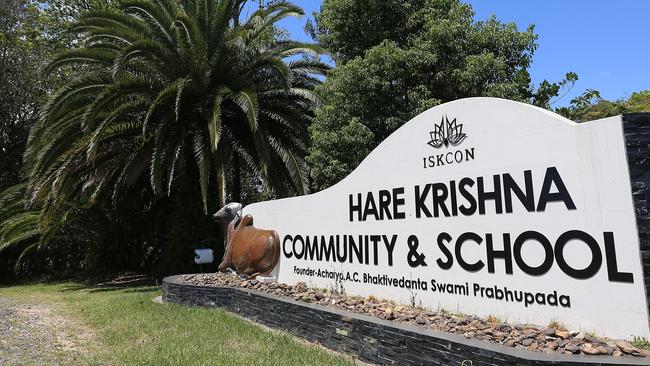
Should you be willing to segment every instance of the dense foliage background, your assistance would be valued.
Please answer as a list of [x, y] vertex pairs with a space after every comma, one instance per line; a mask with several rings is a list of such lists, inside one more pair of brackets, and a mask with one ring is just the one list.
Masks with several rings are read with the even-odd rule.
[[[538, 44], [533, 25], [524, 30], [494, 18], [475, 22], [472, 7], [457, 0], [326, 0], [306, 30], [315, 42], [306, 44], [294, 41], [276, 24], [285, 17], [302, 15], [302, 9], [284, 1], [200, 0], [4, 0], [0, 8], [0, 281], [46, 277], [100, 277], [126, 272], [148, 273], [155, 276], [195, 270], [192, 249], [207, 246], [222, 254], [222, 232], [208, 216], [226, 201], [250, 202], [323, 190], [351, 172], [381, 141], [415, 115], [440, 103], [471, 96], [493, 96], [521, 101], [550, 109], [579, 78], [570, 71], [563, 80], [532, 84], [529, 70]], [[604, 101], [596, 90], [589, 90], [556, 112], [581, 122], [623, 113], [650, 111], [650, 91], [635, 92], [628, 100]], [[328, 65], [320, 60], [325, 53], [332, 58]]]

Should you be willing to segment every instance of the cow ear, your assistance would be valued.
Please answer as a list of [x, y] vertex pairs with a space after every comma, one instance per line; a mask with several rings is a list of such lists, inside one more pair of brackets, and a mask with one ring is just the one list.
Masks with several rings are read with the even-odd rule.
[[244, 216], [241, 222], [242, 225], [245, 226], [253, 226], [253, 216], [249, 214], [248, 214]]

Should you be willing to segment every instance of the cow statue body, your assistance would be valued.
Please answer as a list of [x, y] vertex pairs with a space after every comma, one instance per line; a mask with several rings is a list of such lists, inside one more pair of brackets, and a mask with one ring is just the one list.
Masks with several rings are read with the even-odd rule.
[[230, 203], [213, 215], [213, 219], [223, 225], [226, 236], [224, 240], [225, 251], [223, 259], [219, 266], [219, 271], [224, 272], [231, 269], [250, 278], [260, 275], [266, 275], [273, 271], [279, 261], [280, 251], [280, 240], [276, 231], [254, 228], [253, 223], [253, 218], [250, 214], [242, 217], [240, 213], [242, 205], [238, 203]]

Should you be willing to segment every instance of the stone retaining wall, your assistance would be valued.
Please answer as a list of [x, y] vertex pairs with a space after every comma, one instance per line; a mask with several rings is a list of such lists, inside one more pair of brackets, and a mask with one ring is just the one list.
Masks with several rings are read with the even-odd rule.
[[634, 113], [623, 115], [623, 122], [627, 152], [628, 162], [634, 202], [636, 213], [640, 243], [640, 247], [647, 301], [650, 310], [650, 210], [649, 206], [650, 198], [650, 113]]
[[273, 328], [287, 331], [295, 335], [337, 351], [351, 354], [366, 362], [385, 365], [424, 365], [505, 366], [578, 365], [585, 366], [608, 365], [650, 365], [650, 360], [640, 358], [584, 355], [566, 356], [531, 352], [463, 337], [459, 335], [444, 333], [392, 322], [363, 315], [296, 301], [250, 290], [219, 287], [204, 287], [179, 283], [180, 276], [172, 276], [163, 279], [163, 298], [165, 302], [203, 307], [221, 307], [253, 321]]

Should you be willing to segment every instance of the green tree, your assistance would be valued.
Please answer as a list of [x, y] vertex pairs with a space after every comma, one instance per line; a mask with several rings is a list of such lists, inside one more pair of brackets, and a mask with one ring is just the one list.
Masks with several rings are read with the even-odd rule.
[[631, 95], [625, 103], [624, 110], [625, 108], [625, 113], [631, 113], [650, 112], [650, 90], [642, 90], [644, 91], [635, 92]]
[[331, 55], [336, 60], [337, 64], [342, 64], [356, 57], [363, 57], [366, 51], [380, 44], [385, 40], [391, 40], [399, 44], [405, 43], [410, 37], [414, 36], [412, 26], [408, 26], [410, 15], [420, 7], [421, 1], [413, 0], [396, 1], [392, 0], [338, 1], [325, 0], [322, 5], [319, 13], [315, 15], [315, 23], [308, 23], [307, 29]]
[[[309, 128], [319, 99], [313, 91], [328, 66], [318, 61], [319, 46], [291, 41], [275, 25], [285, 17], [303, 14], [301, 9], [281, 0], [260, 9], [248, 17], [241, 16], [246, 0], [125, 0], [115, 9], [113, 1], [51, 0], [48, 6], [35, 8], [46, 15], [43, 29], [54, 29], [53, 23], [76, 33], [41, 31], [71, 48], [55, 57], [46, 68], [47, 81], [66, 80], [47, 100], [30, 132], [23, 170], [27, 182], [1, 194], [13, 203], [0, 208], [0, 266], [6, 263], [16, 268], [73, 269], [91, 268], [107, 272], [155, 270], [159, 275], [186, 268], [191, 261], [191, 248], [208, 244], [218, 250], [218, 229], [204, 213], [228, 199], [253, 199], [258, 196], [279, 196], [306, 192], [308, 175], [304, 159], [309, 142]], [[79, 10], [85, 12], [70, 24], [70, 16]], [[38, 232], [33, 231], [33, 224], [38, 222]]]
[[0, 191], [20, 181], [20, 171], [22, 163], [22, 156], [27, 138], [29, 127], [36, 121], [38, 114], [38, 107], [44, 98], [45, 86], [42, 79], [38, 77], [39, 70], [43, 65], [48, 54], [48, 45], [41, 32], [39, 9], [27, 0], [8, 0], [0, 3]]
[[113, 7], [117, 5], [118, 0], [29, 0], [38, 5], [41, 13], [41, 21], [43, 32], [51, 42], [64, 47], [69, 48], [73, 47], [80, 42], [79, 34], [70, 31], [71, 26], [79, 15], [90, 10]]
[[59, 85], [65, 76], [42, 78], [40, 71], [54, 52], [71, 46], [78, 41], [68, 29], [73, 17], [84, 11], [110, 4], [113, 0], [5, 0], [0, 3], [0, 190], [19, 182], [22, 158], [29, 129], [36, 121], [47, 94]]
[[[75, 235], [66, 235], [66, 242], [59, 240], [63, 236], [57, 236], [56, 245], [51, 246], [49, 251], [38, 251], [41, 237], [39, 227], [39, 214], [37, 210], [25, 210], [25, 184], [19, 183], [22, 179], [21, 170], [25, 146], [30, 128], [37, 120], [46, 97], [66, 76], [43, 78], [40, 71], [52, 54], [72, 44], [73, 40], [65, 30], [73, 15], [104, 0], [8, 0], [0, 2], [0, 281], [11, 277], [11, 271], [15, 269], [22, 273], [37, 269], [70, 269], [61, 262], [70, 262], [71, 255], [78, 247], [73, 242], [84, 232], [91, 232], [90, 226], [85, 230], [69, 227], [65, 231]], [[56, 10], [58, 5], [68, 5], [70, 13], [65, 16]], [[76, 218], [72, 218], [71, 223], [76, 222]], [[85, 212], [81, 217], [89, 216]], [[52, 233], [61, 231], [52, 229]]]
[[583, 94], [571, 100], [569, 106], [557, 108], [556, 112], [572, 120], [580, 122], [589, 121], [613, 116], [625, 113], [629, 113], [650, 112], [650, 90], [635, 92], [627, 99], [609, 100], [602, 98], [599, 91], [592, 89], [587, 89]]
[[145, 180], [156, 198], [169, 195], [177, 175], [187, 175], [200, 186], [204, 213], [209, 205], [220, 205], [225, 198], [226, 186], [225, 172], [237, 161], [260, 177], [266, 188], [280, 194], [307, 192], [307, 176], [304, 162], [309, 136], [307, 128], [312, 119], [317, 98], [312, 89], [320, 82], [313, 74], [322, 73], [327, 67], [316, 59], [304, 57], [290, 62], [286, 58], [297, 55], [318, 55], [317, 46], [272, 37], [275, 24], [284, 17], [302, 14], [302, 10], [284, 1], [258, 10], [240, 23], [243, 0], [178, 1], [125, 0], [119, 10], [104, 8], [87, 12], [78, 19], [73, 29], [80, 33], [83, 46], [63, 53], [54, 59], [46, 71], [51, 73], [69, 66], [77, 67], [77, 77], [63, 85], [48, 101], [38, 124], [32, 129], [25, 158], [29, 197], [32, 205], [39, 205], [50, 215], [74, 199], [103, 200], [110, 197], [116, 202], [129, 186]]
[[556, 83], [544, 82], [536, 89], [532, 86], [528, 69], [537, 46], [532, 26], [521, 32], [513, 23], [505, 24], [492, 17], [485, 21], [474, 21], [471, 7], [456, 0], [397, 1], [325, 0], [314, 24], [309, 27], [313, 35], [332, 55], [337, 65], [317, 92], [324, 98], [324, 104], [311, 128], [313, 144], [309, 159], [312, 165], [313, 183], [316, 189], [323, 189], [339, 181], [358, 165], [365, 156], [390, 134], [414, 116], [435, 105], [460, 98], [476, 96], [493, 96], [526, 102], [549, 108], [555, 98], [578, 79], [576, 74], [568, 73], [566, 79]]

